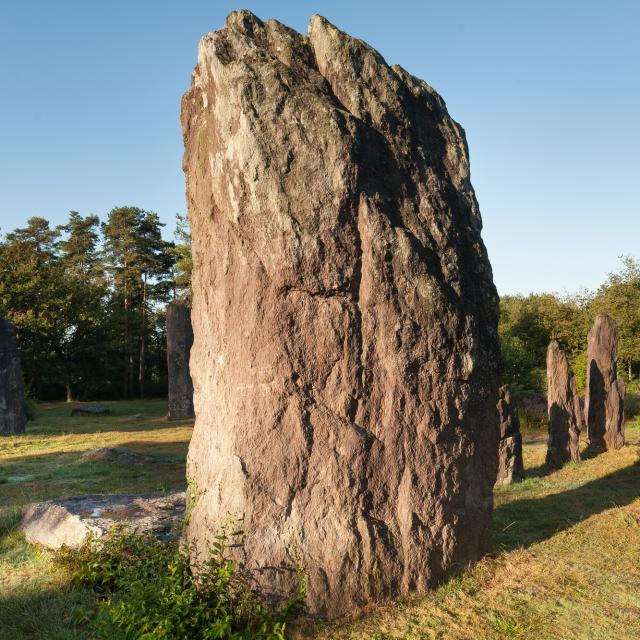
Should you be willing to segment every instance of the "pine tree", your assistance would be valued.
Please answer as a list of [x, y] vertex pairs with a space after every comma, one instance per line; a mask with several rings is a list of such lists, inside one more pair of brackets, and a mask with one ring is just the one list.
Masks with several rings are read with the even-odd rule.
[[105, 244], [104, 254], [106, 267], [112, 279], [112, 293], [121, 304], [122, 312], [124, 349], [123, 396], [128, 397], [134, 393], [134, 375], [136, 355], [133, 344], [138, 343], [137, 363], [138, 367], [137, 383], [140, 396], [144, 395], [146, 373], [148, 318], [153, 305], [163, 298], [166, 289], [168, 244], [161, 237], [162, 224], [156, 214], [134, 207], [121, 207], [112, 210], [103, 229]]
[[73, 211], [69, 215], [69, 222], [57, 228], [65, 235], [57, 244], [68, 290], [67, 305], [63, 310], [66, 328], [62, 345], [64, 356], [65, 386], [67, 402], [96, 392], [101, 385], [100, 370], [104, 374], [109, 352], [108, 327], [109, 318], [106, 309], [107, 284], [99, 254], [99, 218], [93, 214], [84, 218], [77, 212]]
[[0, 313], [17, 326], [23, 371], [32, 393], [38, 397], [42, 397], [45, 387], [60, 381], [62, 368], [61, 347], [66, 330], [63, 312], [68, 303], [69, 291], [65, 281], [64, 270], [56, 244], [59, 234], [58, 229], [51, 229], [47, 220], [41, 217], [32, 217], [27, 222], [27, 226], [8, 233], [0, 246]]

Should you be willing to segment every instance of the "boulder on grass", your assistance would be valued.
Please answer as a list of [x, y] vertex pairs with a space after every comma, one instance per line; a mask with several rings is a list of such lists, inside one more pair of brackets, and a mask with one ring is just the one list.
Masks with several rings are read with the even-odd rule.
[[59, 548], [64, 545], [70, 547], [79, 547], [88, 535], [99, 538], [106, 534], [116, 524], [124, 526], [136, 533], [149, 533], [161, 539], [168, 539], [178, 536], [184, 515], [186, 494], [182, 492], [174, 494], [157, 496], [133, 495], [90, 495], [60, 500], [52, 500], [29, 505], [26, 509], [20, 526], [28, 542], [35, 543], [51, 548]]
[[111, 409], [103, 405], [95, 404], [90, 405], [82, 405], [72, 408], [70, 414], [72, 417], [77, 416], [98, 416], [107, 415], [111, 413]]

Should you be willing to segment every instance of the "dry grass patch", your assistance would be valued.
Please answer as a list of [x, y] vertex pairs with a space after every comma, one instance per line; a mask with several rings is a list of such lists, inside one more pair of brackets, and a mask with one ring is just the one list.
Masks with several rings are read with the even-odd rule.
[[[298, 636], [319, 639], [429, 640], [433, 639], [462, 640], [517, 638], [532, 640], [597, 640], [640, 637], [640, 448], [634, 443], [620, 451], [589, 458], [550, 474], [544, 471], [545, 437], [541, 434], [530, 434], [525, 440], [525, 464], [530, 476], [521, 484], [496, 489], [495, 555], [428, 594], [414, 596], [402, 602], [372, 608], [357, 620], [298, 632]], [[629, 429], [629, 441], [637, 442], [638, 424]]]

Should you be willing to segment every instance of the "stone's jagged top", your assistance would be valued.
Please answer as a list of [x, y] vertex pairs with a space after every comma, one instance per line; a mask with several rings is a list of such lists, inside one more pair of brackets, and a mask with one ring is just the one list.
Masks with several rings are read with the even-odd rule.
[[351, 613], [359, 606], [430, 587], [449, 573], [483, 556], [491, 547], [492, 491], [497, 474], [499, 341], [497, 333], [498, 299], [481, 233], [480, 213], [470, 180], [465, 132], [450, 117], [441, 98], [428, 85], [396, 66], [389, 66], [378, 52], [317, 16], [311, 19], [307, 37], [241, 10], [230, 15], [225, 26], [202, 39], [192, 85], [183, 98], [184, 165], [193, 242], [193, 347], [191, 356], [196, 422], [188, 456], [188, 475], [199, 491], [185, 535], [195, 555], [204, 552], [228, 514], [244, 518], [245, 544], [242, 566], [273, 598], [286, 598], [296, 586], [296, 565], [307, 569], [309, 612], [330, 617]]
[[548, 432], [549, 432], [546, 462], [551, 468], [560, 468], [566, 461], [580, 461], [580, 451], [579, 442], [581, 419], [581, 408], [575, 378], [564, 352], [557, 341], [553, 340], [548, 346], [547, 359]]
[[250, 11], [245, 9], [241, 9], [230, 12], [225, 21], [225, 25], [232, 28], [237, 28], [251, 36], [251, 27], [256, 25], [260, 26], [264, 26], [264, 23], [254, 14]]

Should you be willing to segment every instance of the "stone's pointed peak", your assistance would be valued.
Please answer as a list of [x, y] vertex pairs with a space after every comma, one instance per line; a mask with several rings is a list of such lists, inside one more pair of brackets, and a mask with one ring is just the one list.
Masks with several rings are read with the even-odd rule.
[[313, 14], [310, 19], [308, 27], [308, 33], [309, 35], [313, 32], [320, 30], [326, 30], [340, 31], [332, 23], [323, 16], [319, 14]]
[[263, 21], [250, 11], [245, 9], [241, 9], [232, 12], [228, 15], [225, 22], [225, 26], [233, 30], [244, 34], [248, 36], [253, 36], [256, 28], [264, 28], [264, 24]]
[[341, 30], [328, 20], [319, 14], [314, 14], [310, 20], [308, 28], [308, 36], [311, 42], [314, 47], [321, 46], [326, 49], [329, 42], [332, 48], [340, 48], [347, 47], [350, 51], [352, 47], [363, 52], [367, 52], [374, 55], [377, 61], [382, 63], [386, 66], [388, 66], [382, 55], [373, 47], [366, 42], [351, 35]]

